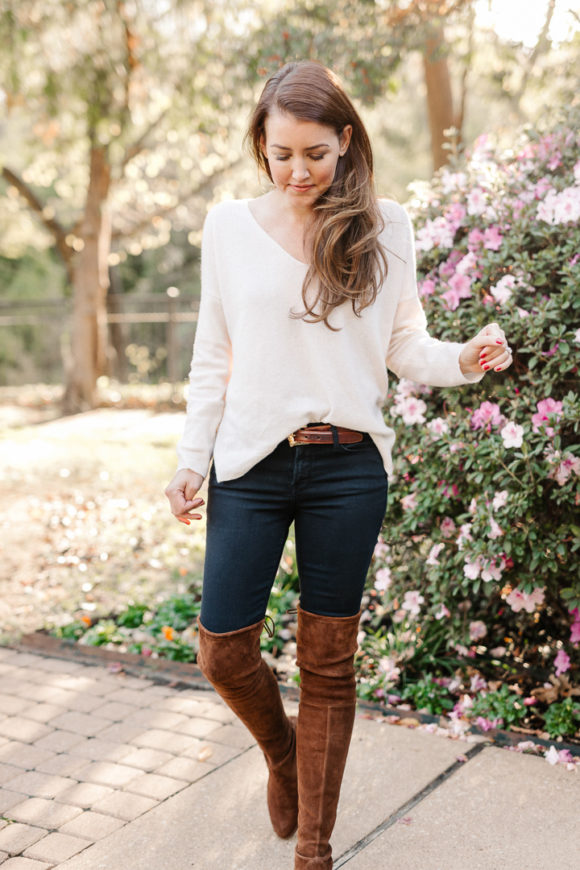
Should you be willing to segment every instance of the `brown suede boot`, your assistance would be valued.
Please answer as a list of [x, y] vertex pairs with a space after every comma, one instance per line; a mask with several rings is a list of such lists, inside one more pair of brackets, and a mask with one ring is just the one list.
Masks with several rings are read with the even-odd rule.
[[298, 786], [299, 803], [298, 824], [298, 839], [295, 855], [295, 870], [331, 870], [333, 865], [330, 838], [335, 822], [341, 784], [354, 722], [356, 700], [355, 679], [353, 661], [356, 650], [360, 614], [344, 618], [324, 617], [298, 609], [297, 662], [300, 668], [301, 687], [297, 732]]
[[287, 838], [296, 831], [298, 810], [295, 719], [289, 719], [284, 711], [277, 682], [271, 670], [261, 656], [259, 640], [265, 620], [240, 630], [219, 634], [208, 631], [198, 618], [199, 634], [198, 664], [206, 677], [255, 738], [264, 754], [269, 770], [267, 800], [272, 825], [278, 837]]

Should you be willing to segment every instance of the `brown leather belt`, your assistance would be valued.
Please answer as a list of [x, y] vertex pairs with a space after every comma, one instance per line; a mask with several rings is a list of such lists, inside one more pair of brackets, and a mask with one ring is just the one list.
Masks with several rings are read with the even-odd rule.
[[[332, 429], [333, 427], [329, 424], [320, 424], [301, 428], [287, 436], [290, 446], [308, 445], [315, 444], [332, 445], [334, 441]], [[338, 443], [356, 443], [362, 441], [364, 437], [363, 433], [343, 427], [335, 427], [338, 438]]]

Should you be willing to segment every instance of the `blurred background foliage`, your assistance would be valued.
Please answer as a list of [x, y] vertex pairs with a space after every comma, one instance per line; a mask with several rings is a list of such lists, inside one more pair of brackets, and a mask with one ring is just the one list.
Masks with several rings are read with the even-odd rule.
[[[344, 0], [288, 2], [281, 0], [99, 0], [0, 0], [0, 302], [45, 298], [63, 299], [63, 315], [52, 328], [0, 326], [0, 385], [42, 379], [66, 381], [69, 411], [95, 404], [97, 376], [110, 373], [113, 333], [106, 325], [107, 296], [161, 294], [176, 285], [188, 299], [199, 295], [199, 242], [204, 216], [212, 203], [226, 197], [255, 196], [267, 188], [241, 145], [250, 109], [267, 76], [289, 59], [313, 57], [336, 69], [356, 101], [374, 141], [378, 192], [405, 201], [410, 181], [429, 178], [449, 153], [444, 132], [453, 127], [455, 147], [468, 147], [481, 132], [496, 132], [508, 139], [522, 122], [536, 123], [559, 106], [577, 100], [580, 17], [571, 0]], [[131, 344], [156, 344], [160, 337], [152, 330], [131, 336]]]

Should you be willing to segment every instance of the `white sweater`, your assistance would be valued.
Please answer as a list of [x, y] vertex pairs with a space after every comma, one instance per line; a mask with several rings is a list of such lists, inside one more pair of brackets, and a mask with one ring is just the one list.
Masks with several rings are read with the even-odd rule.
[[382, 411], [388, 387], [387, 367], [400, 376], [435, 386], [452, 386], [480, 380], [483, 375], [463, 375], [459, 365], [460, 343], [442, 342], [428, 335], [425, 316], [418, 297], [413, 231], [404, 208], [392, 201], [380, 201], [387, 225], [381, 237], [388, 257], [388, 275], [373, 305], [366, 307], [358, 318], [348, 301], [333, 311], [328, 321], [340, 331], [331, 331], [323, 322], [311, 323], [289, 317], [289, 311], [303, 312], [301, 290], [307, 267], [284, 250], [257, 222], [246, 200], [222, 202], [211, 209], [205, 222], [202, 245], [202, 291], [190, 376], [185, 429], [178, 446], [178, 468], [190, 468], [205, 477], [213, 454], [217, 481], [238, 478], [271, 452], [290, 433], [310, 422], [329, 423], [369, 433], [381, 453], [388, 475], [392, 469], [391, 452], [396, 436], [385, 422]]

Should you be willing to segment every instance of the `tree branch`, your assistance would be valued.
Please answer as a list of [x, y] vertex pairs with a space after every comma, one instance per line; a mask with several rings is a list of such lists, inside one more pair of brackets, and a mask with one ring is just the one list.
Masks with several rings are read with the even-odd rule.
[[454, 121], [454, 125], [459, 134], [459, 141], [461, 141], [465, 115], [468, 88], [467, 83], [471, 65], [471, 61], [473, 53], [475, 12], [473, 6], [469, 7], [469, 30], [467, 52], [461, 76], [460, 93], [459, 106]]
[[147, 229], [155, 219], [165, 217], [170, 214], [193, 197], [206, 194], [223, 174], [233, 168], [241, 162], [243, 158], [240, 157], [213, 173], [210, 177], [203, 181], [200, 185], [181, 196], [176, 203], [159, 210], [143, 219], [143, 220], [132, 226], [129, 230], [113, 232], [112, 237], [114, 241], [127, 237], [131, 237], [142, 231]]
[[40, 219], [44, 226], [54, 238], [56, 246], [65, 266], [69, 280], [72, 279], [72, 263], [73, 251], [66, 241], [67, 231], [56, 218], [47, 217], [44, 211], [44, 207], [41, 201], [28, 184], [14, 172], [7, 167], [2, 167], [2, 176], [9, 184], [15, 187], [28, 204], [32, 210]]
[[551, 23], [555, 9], [556, 0], [549, 0], [546, 16], [544, 23], [536, 44], [525, 65], [519, 88], [512, 97], [513, 105], [518, 106], [525, 91], [534, 67], [539, 56], [544, 53], [549, 45], [549, 40], [548, 36]]
[[137, 140], [126, 148], [124, 156], [119, 166], [120, 173], [122, 174], [127, 164], [145, 148], [148, 137], [163, 120], [170, 110], [168, 105], [158, 116], [145, 130]]

